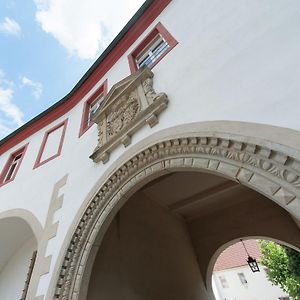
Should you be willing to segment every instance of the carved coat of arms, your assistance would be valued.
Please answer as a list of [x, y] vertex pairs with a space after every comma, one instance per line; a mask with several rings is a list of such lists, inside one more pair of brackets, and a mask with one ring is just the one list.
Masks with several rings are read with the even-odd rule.
[[108, 137], [111, 137], [118, 133], [118, 132], [133, 120], [136, 116], [140, 108], [139, 99], [135, 96], [135, 97], [132, 95], [128, 96], [122, 96], [122, 97], [119, 102], [116, 103], [112, 105], [112, 108], [110, 113], [108, 114], [107, 119], [107, 129]]

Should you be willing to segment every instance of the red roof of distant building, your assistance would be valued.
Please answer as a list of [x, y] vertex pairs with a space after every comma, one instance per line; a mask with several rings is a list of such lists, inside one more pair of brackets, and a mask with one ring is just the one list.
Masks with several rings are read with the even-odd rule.
[[[243, 246], [241, 242], [239, 242], [224, 250], [220, 255], [217, 260], [214, 267], [214, 271], [219, 271], [242, 266], [247, 265], [247, 255]], [[255, 240], [246, 240], [244, 241], [243, 241], [249, 254], [254, 258], [259, 259], [261, 254], [259, 246], [257, 241]]]

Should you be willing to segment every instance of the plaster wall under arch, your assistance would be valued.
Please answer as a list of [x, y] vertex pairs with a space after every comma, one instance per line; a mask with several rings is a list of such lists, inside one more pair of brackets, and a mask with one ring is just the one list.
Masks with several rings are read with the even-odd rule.
[[0, 299], [21, 299], [27, 276], [33, 252], [37, 250], [38, 244], [38, 238], [40, 238], [41, 233], [41, 229], [40, 225], [30, 212], [23, 210], [12, 210], [1, 213], [0, 218], [0, 237], [1, 241], [0, 248]]
[[[83, 205], [84, 211], [69, 245], [67, 253], [67, 260], [62, 261], [62, 267], [55, 294], [55, 298], [68, 299], [76, 299], [80, 289], [83, 271], [86, 266], [90, 252], [97, 236], [102, 237], [110, 221], [118, 210], [135, 191], [148, 182], [166, 173], [181, 170], [199, 170], [221, 175], [232, 179], [255, 190], [271, 199], [299, 219], [299, 193], [298, 189], [299, 169], [298, 163], [299, 157], [299, 132], [287, 129], [264, 125], [225, 121], [183, 125], [157, 133], [131, 148], [108, 170], [103, 178], [109, 178], [105, 182], [102, 178], [99, 182], [101, 187], [97, 194], [90, 201], [88, 206]], [[68, 267], [72, 265], [72, 270]]]

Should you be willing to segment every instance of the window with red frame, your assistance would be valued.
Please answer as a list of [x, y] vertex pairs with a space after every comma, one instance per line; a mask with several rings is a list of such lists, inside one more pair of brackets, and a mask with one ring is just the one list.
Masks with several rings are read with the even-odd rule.
[[143, 67], [147, 66], [152, 69], [162, 58], [176, 46], [178, 42], [174, 38], [160, 22], [155, 27], [134, 50], [130, 53], [128, 57], [130, 69], [132, 73]]
[[88, 129], [93, 125], [92, 118], [95, 113], [100, 106], [103, 100], [107, 93], [107, 80], [105, 80], [105, 81], [97, 90], [84, 104], [83, 112], [82, 117], [79, 136], [80, 136]]
[[67, 119], [52, 128], [46, 131], [43, 138], [42, 143], [39, 150], [34, 166], [34, 169], [50, 161], [59, 156], [60, 156], [62, 149], [65, 135], [68, 121], [68, 119]]
[[88, 107], [87, 114], [86, 122], [85, 126], [91, 126], [92, 122], [92, 118], [95, 113], [100, 106], [100, 104], [104, 98], [104, 92], [101, 92], [101, 93], [95, 100], [90, 103]]
[[14, 180], [19, 169], [25, 153], [28, 144], [21, 148], [11, 154], [7, 162], [4, 167], [2, 172], [0, 176], [0, 185], [2, 185], [9, 182]]

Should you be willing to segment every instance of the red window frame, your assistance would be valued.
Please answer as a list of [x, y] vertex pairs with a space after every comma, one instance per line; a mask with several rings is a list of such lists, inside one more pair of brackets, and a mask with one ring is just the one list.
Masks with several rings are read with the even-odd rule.
[[148, 67], [152, 69], [155, 65], [159, 63], [161, 59], [167, 55], [178, 43], [176, 39], [172, 36], [166, 28], [159, 22], [151, 31], [141, 42], [128, 56], [129, 65], [131, 73], [137, 72], [138, 68], [135, 58], [141, 53], [158, 34], [160, 34], [164, 40], [168, 43], [169, 47], [166, 51], [162, 53], [160, 57], [153, 63]]
[[[59, 156], [60, 156], [62, 149], [63, 144], [65, 136], [66, 129], [67, 127], [68, 119], [67, 119], [53, 127], [45, 132], [36, 160], [33, 169], [34, 169], [46, 163]], [[42, 161], [41, 160], [47, 141], [50, 134], [56, 130], [60, 128], [61, 127], [63, 127], [62, 135], [61, 136], [57, 153]]]
[[103, 93], [105, 97], [107, 94], [107, 84], [108, 86], [107, 79], [106, 79], [96, 91], [85, 101], [84, 105], [83, 110], [80, 127], [79, 133], [79, 137], [80, 137], [95, 123], [92, 123], [88, 125], [87, 122], [89, 112], [89, 108], [95, 99]]
[[[0, 186], [2, 186], [14, 180], [22, 163], [24, 157], [29, 143], [26, 144], [12, 153], [10, 155], [1, 173], [0, 178]], [[20, 155], [21, 153], [22, 155], [19, 162], [16, 167], [11, 178], [5, 181], [5, 177], [6, 177], [11, 165], [12, 165], [14, 158]]]

